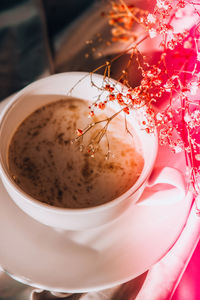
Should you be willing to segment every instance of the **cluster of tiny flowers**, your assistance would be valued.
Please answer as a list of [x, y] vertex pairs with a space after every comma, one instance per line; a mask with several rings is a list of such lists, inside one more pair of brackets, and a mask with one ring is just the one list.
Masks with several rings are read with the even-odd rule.
[[187, 112], [184, 117], [184, 121], [187, 123], [188, 127], [192, 129], [197, 128], [199, 128], [200, 126], [200, 110], [195, 110], [194, 112], [190, 113]]
[[146, 31], [148, 31], [150, 38], [154, 38], [160, 34], [165, 34], [173, 30], [173, 28], [169, 23], [168, 21], [170, 16], [173, 9], [173, 5], [172, 1], [161, 0], [157, 0], [155, 8], [153, 13], [154, 14], [150, 13], [139, 21], [146, 26]]
[[[183, 43], [184, 39], [187, 37], [188, 33], [189, 32], [185, 31], [182, 33], [174, 33], [170, 34], [170, 35], [167, 42], [167, 48], [170, 50], [174, 50], [177, 45]], [[163, 46], [165, 47], [165, 44], [163, 43], [164, 45]]]
[[[175, 32], [172, 22], [175, 17], [181, 13], [187, 5], [191, 5], [199, 18], [200, 20], [200, 13], [195, 3], [184, 0], [157, 0], [153, 13], [132, 5], [128, 5], [122, 0], [111, 1], [111, 10], [107, 14], [112, 34], [112, 41], [128, 41], [133, 43], [132, 52], [130, 56], [135, 58], [142, 78], [139, 85], [135, 87], [130, 86], [127, 79], [127, 70], [129, 63], [125, 67], [119, 81], [128, 87], [125, 91], [119, 92], [115, 85], [109, 83], [110, 72], [105, 78], [103, 89], [106, 93], [104, 100], [97, 100], [90, 108], [89, 116], [93, 119], [96, 109], [104, 110], [110, 102], [116, 102], [119, 106], [119, 112], [124, 112], [125, 116], [138, 109], [144, 109], [143, 113], [144, 117], [141, 123], [141, 127], [148, 133], [154, 132], [155, 127], [158, 131], [159, 139], [161, 145], [168, 144], [174, 153], [185, 151], [186, 156], [190, 166], [191, 182], [196, 193], [200, 192], [200, 188], [197, 182], [200, 175], [200, 170], [197, 163], [200, 162], [200, 145], [197, 137], [200, 136], [200, 101], [197, 97], [200, 90], [200, 29], [198, 23], [192, 32], [187, 31], [179, 32]], [[140, 41], [149, 37], [154, 38], [159, 36], [160, 40], [160, 54], [156, 62], [152, 66], [143, 54], [138, 49]], [[166, 106], [158, 112], [157, 105], [163, 99], [167, 102]], [[77, 129], [77, 138], [81, 137], [88, 131], [88, 127], [85, 130]], [[177, 69], [171, 66], [171, 58], [173, 63], [177, 60], [182, 59], [179, 69], [176, 63]], [[141, 30], [135, 31], [134, 24], [141, 25]], [[93, 155], [97, 148], [92, 145], [90, 150]], [[190, 67], [187, 70], [187, 59], [190, 63]], [[195, 59], [190, 58], [192, 52]], [[101, 140], [97, 138], [97, 144]]]
[[122, 41], [129, 41], [131, 40], [135, 41], [137, 39], [137, 35], [135, 34], [133, 30], [135, 23], [140, 23], [140, 19], [144, 17], [148, 14], [148, 11], [138, 8], [133, 5], [127, 5], [122, 1], [119, 3], [113, 1], [112, 3], [111, 1], [111, 9], [108, 15], [109, 17], [109, 23], [112, 27], [112, 40], [113, 42]]

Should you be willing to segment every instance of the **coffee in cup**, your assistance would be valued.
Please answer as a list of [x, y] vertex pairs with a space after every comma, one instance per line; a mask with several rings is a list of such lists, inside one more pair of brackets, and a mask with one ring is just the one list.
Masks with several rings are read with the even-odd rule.
[[[86, 135], [83, 139], [82, 152], [78, 144], [71, 142], [75, 135], [77, 128], [83, 128], [87, 126], [88, 122], [95, 122], [96, 117], [92, 120], [88, 120], [88, 109], [89, 103], [82, 99], [68, 97], [64, 97], [52, 103], [47, 103], [30, 114], [18, 127], [13, 135], [9, 146], [8, 153], [9, 171], [15, 183], [26, 193], [35, 199], [52, 206], [63, 208], [86, 208], [98, 206], [104, 204], [117, 198], [123, 194], [133, 186], [139, 177], [143, 169], [144, 161], [139, 140], [135, 135], [130, 136], [125, 127], [124, 116], [118, 116], [110, 122], [105, 135], [97, 145], [98, 149], [92, 158], [86, 146], [99, 134], [105, 125], [104, 123], [94, 126]], [[101, 115], [97, 117], [102, 120], [106, 119], [107, 115]], [[116, 136], [115, 130], [119, 130]], [[115, 113], [110, 110], [110, 114]]]

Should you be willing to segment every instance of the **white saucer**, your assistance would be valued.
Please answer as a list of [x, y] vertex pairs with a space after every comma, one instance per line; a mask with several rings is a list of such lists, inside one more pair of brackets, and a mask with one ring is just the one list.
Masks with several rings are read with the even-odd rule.
[[146, 271], [149, 267], [162, 257], [175, 241], [182, 229], [186, 220], [190, 207], [191, 200], [189, 196], [171, 205], [159, 206], [140, 206], [129, 209], [122, 217], [113, 223], [102, 228], [88, 231], [84, 233], [62, 232], [58, 232], [39, 223], [23, 213], [13, 202], [8, 195], [1, 182], [0, 184], [0, 202], [1, 206], [0, 215], [0, 263], [3, 269], [16, 279], [33, 286], [50, 290], [64, 292], [82, 292], [108, 288], [127, 281]]
[[[61, 292], [86, 292], [109, 288], [132, 279], [144, 272], [164, 255], [177, 239], [187, 219], [190, 209], [192, 197], [189, 193], [185, 199], [180, 199], [176, 194], [176, 201], [167, 203], [165, 192], [162, 197], [165, 205], [148, 206], [140, 203], [137, 207], [133, 206], [114, 222], [101, 228], [80, 232], [58, 232], [35, 221], [20, 210], [10, 198], [0, 180], [0, 265], [5, 271], [17, 280], [35, 287]], [[160, 149], [156, 165], [160, 166], [164, 159], [164, 165], [175, 167], [184, 171], [184, 154], [173, 155], [167, 147]]]

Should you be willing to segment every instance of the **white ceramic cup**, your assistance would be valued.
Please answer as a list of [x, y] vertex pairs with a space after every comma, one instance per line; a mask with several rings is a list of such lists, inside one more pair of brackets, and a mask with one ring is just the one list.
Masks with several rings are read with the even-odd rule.
[[[19, 124], [30, 114], [35, 110], [44, 105], [59, 99], [68, 94], [72, 87], [75, 87], [71, 92], [72, 97], [84, 99], [93, 102], [100, 92], [96, 85], [101, 87], [103, 82], [103, 77], [99, 75], [93, 75], [91, 84], [91, 79], [89, 73], [72, 72], [53, 75], [35, 82], [31, 84], [12, 97], [11, 101], [8, 104], [3, 110], [0, 116], [0, 176], [5, 187], [10, 196], [17, 205], [26, 213], [38, 221], [49, 226], [62, 230], [83, 230], [103, 225], [114, 220], [118, 217], [133, 203], [137, 203], [146, 185], [154, 167], [158, 149], [157, 133], [149, 134], [142, 130], [135, 118], [131, 114], [127, 116], [127, 122], [132, 124], [140, 141], [144, 158], [144, 168], [139, 178], [133, 186], [126, 192], [117, 198], [105, 204], [91, 208], [71, 209], [54, 207], [43, 203], [33, 198], [24, 192], [13, 180], [9, 172], [7, 155], [10, 142], [13, 134]], [[181, 192], [185, 190], [183, 178], [177, 170], [170, 168], [165, 168], [151, 179], [151, 184], [166, 183], [173, 185]], [[113, 103], [112, 107], [115, 111], [119, 110], [119, 106]], [[117, 89], [125, 89], [120, 84]]]

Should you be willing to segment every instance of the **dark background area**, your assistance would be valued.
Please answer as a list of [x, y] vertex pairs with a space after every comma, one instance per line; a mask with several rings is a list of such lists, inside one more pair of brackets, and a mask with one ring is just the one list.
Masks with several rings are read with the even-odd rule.
[[94, 2], [94, 0], [20, 0], [1, 0], [0, 3], [0, 100], [2, 100], [11, 94], [22, 88], [36, 79], [46, 71], [53, 74], [54, 45], [56, 36], [65, 28], [69, 26], [76, 18]]

